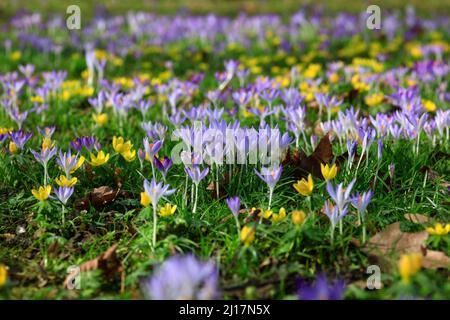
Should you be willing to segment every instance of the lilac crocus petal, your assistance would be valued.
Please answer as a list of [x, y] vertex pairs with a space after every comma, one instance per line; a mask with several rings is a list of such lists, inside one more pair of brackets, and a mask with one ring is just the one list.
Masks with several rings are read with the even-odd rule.
[[263, 180], [268, 185], [269, 189], [274, 189], [274, 188], [276, 184], [279, 180], [283, 169], [282, 166], [278, 165], [273, 165], [273, 166], [266, 168], [265, 167], [261, 168], [261, 172], [258, 172], [255, 168], [255, 172], [259, 178]]
[[19, 149], [23, 149], [26, 142], [31, 138], [32, 134], [30, 133], [25, 133], [24, 131], [20, 130], [16, 131], [14, 131], [10, 133], [11, 140], [16, 144]]
[[145, 179], [144, 182], [144, 187], [145, 191], [149, 196], [151, 200], [152, 204], [152, 205], [156, 207], [161, 197], [172, 195], [176, 190], [177, 189], [169, 189], [170, 185], [166, 185], [162, 182], [157, 182], [155, 178], [153, 178], [150, 183], [149, 181]]
[[96, 141], [95, 137], [91, 136], [84, 136], [86, 137], [82, 137], [81, 140], [82, 145], [90, 152], [91, 152], [94, 147], [96, 143]]
[[235, 196], [236, 197], [233, 197], [226, 199], [227, 206], [228, 206], [234, 216], [237, 217], [239, 213], [240, 207], [240, 201], [239, 197]]
[[62, 168], [66, 175], [66, 177], [70, 177], [70, 172], [75, 168], [79, 160], [79, 154], [72, 156], [70, 149], [69, 151], [63, 153], [60, 149], [58, 157], [56, 160], [57, 164]]
[[160, 160], [155, 156], [154, 157], [154, 161], [155, 167], [165, 175], [172, 165], [173, 163], [171, 159], [166, 156], [165, 155], [162, 161]]
[[357, 193], [351, 198], [351, 202], [352, 204], [358, 211], [361, 214], [365, 212], [374, 194], [372, 190], [367, 191], [361, 194]]
[[148, 138], [147, 137], [143, 139], [144, 148], [146, 153], [149, 157], [151, 160], [156, 155], [162, 146], [162, 142], [161, 140], [157, 140], [152, 143], [150, 143]]
[[300, 281], [298, 285], [298, 295], [299, 299], [304, 300], [340, 300], [343, 298], [343, 294], [345, 290], [345, 285], [344, 281], [340, 280], [328, 281], [325, 275], [319, 274], [316, 279], [315, 284], [307, 285], [304, 281]]
[[70, 142], [70, 144], [71, 148], [75, 151], [80, 152], [83, 146], [81, 138], [76, 138]]
[[41, 149], [40, 153], [35, 151], [30, 149], [30, 150], [37, 162], [38, 162], [44, 166], [46, 166], [49, 161], [54, 157], [57, 151], [57, 148], [55, 147], [51, 148], [47, 148]]
[[152, 277], [146, 279], [141, 283], [141, 287], [146, 296], [151, 299], [158, 300], [177, 300], [181, 299], [198, 300], [209, 300], [219, 298], [218, 283], [218, 268], [211, 262], [204, 262], [200, 261], [194, 256], [190, 254], [185, 256], [174, 256], [165, 261], [154, 273]]
[[65, 205], [66, 205], [68, 200], [72, 195], [74, 191], [74, 187], [59, 186], [58, 188], [54, 187], [54, 192], [58, 199], [59, 200]]
[[350, 194], [354, 184], [357, 181], [354, 178], [346, 188], [344, 188], [342, 183], [341, 183], [334, 188], [330, 181], [327, 181], [326, 189], [328, 193], [333, 200], [336, 204], [340, 211], [343, 211], [344, 207], [350, 200]]
[[209, 172], [209, 167], [206, 167], [202, 172], [197, 164], [192, 167], [187, 167], [186, 166], [185, 171], [195, 184], [199, 184], [201, 180], [203, 180]]
[[51, 137], [55, 131], [56, 127], [54, 126], [50, 127], [46, 127], [42, 128], [39, 127], [37, 128], [39, 133], [40, 134], [47, 138], [51, 138]]

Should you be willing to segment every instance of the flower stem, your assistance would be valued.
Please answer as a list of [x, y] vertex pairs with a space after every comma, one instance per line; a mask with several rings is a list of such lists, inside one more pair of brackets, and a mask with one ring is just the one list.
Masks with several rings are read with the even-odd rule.
[[335, 226], [331, 226], [330, 235], [332, 245], [333, 243], [334, 245], [334, 236]]
[[183, 200], [182, 205], [183, 203], [183, 209], [187, 204], [187, 192], [189, 179], [188, 181], [188, 175], [186, 175], [185, 184], [184, 193]]
[[270, 210], [272, 201], [273, 193], [274, 189], [273, 191], [273, 188], [269, 188], [269, 199], [268, 210]]
[[366, 227], [365, 222], [362, 227], [362, 243], [364, 244], [366, 241]]
[[155, 171], [153, 161], [151, 158], [150, 160], [152, 171], [152, 175], [154, 179], [156, 179], [155, 175]]
[[47, 165], [44, 165], [44, 186], [48, 185], [47, 184], [48, 176], [48, 172]]
[[219, 182], [219, 166], [220, 165], [216, 164], [216, 188], [215, 186], [217, 199], [218, 201], [220, 197]]
[[197, 207], [198, 195], [198, 184], [195, 184], [195, 200], [193, 210], [194, 215], [196, 212]]
[[153, 231], [152, 238], [153, 250], [155, 250], [156, 246], [156, 242], [157, 224], [157, 215], [156, 204], [152, 204], [153, 212]]
[[238, 238], [240, 238], [240, 231], [241, 229], [239, 220], [237, 216], [234, 216], [235, 218], [237, 230]]

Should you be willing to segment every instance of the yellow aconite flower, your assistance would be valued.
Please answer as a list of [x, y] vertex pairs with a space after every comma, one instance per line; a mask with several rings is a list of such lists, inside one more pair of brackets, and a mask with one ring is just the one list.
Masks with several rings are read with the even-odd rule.
[[433, 101], [429, 100], [422, 100], [423, 105], [425, 109], [429, 112], [433, 112], [436, 111], [437, 108], [435, 103]]
[[38, 190], [34, 189], [31, 191], [33, 195], [37, 200], [41, 201], [45, 201], [49, 196], [51, 192], [51, 186], [49, 185], [45, 186], [40, 186]]
[[321, 70], [321, 65], [319, 64], [310, 64], [304, 72], [303, 74], [305, 77], [306, 78], [315, 78]]
[[93, 153], [90, 153], [90, 157], [91, 159], [90, 164], [93, 166], [100, 166], [106, 163], [109, 159], [109, 154], [104, 155], [106, 154], [102, 151], [99, 151], [96, 157]]
[[308, 196], [312, 193], [314, 185], [313, 180], [311, 174], [308, 175], [308, 179], [307, 182], [304, 178], [293, 185], [296, 190], [302, 195], [304, 196]]
[[422, 265], [422, 254], [420, 253], [408, 253], [410, 254], [405, 254], [401, 256], [400, 260], [398, 262], [398, 269], [403, 282], [407, 284], [408, 283], [409, 283], [412, 276], [413, 276], [421, 269]]
[[9, 133], [14, 129], [10, 128], [0, 127], [0, 134], [5, 134]]
[[33, 95], [30, 99], [31, 102], [34, 103], [42, 104], [44, 101], [43, 97], [42, 97], [38, 95], [34, 96]]
[[136, 150], [129, 150], [127, 151], [121, 153], [121, 154], [124, 159], [128, 162], [131, 162], [135, 160], [136, 156]]
[[8, 274], [6, 267], [2, 264], [0, 264], [0, 287], [1, 287], [5, 284], [7, 280]]
[[70, 179], [65, 176], [66, 175], [61, 175], [60, 177], [55, 179], [56, 184], [57, 184], [60, 186], [71, 187], [75, 186], [78, 181], [79, 180], [75, 177], [70, 178]]
[[275, 223], [277, 223], [285, 219], [286, 215], [286, 210], [284, 208], [280, 208], [279, 213], [273, 213], [272, 217], [272, 221]]
[[172, 206], [171, 204], [167, 203], [166, 203], [164, 207], [161, 208], [159, 212], [160, 216], [165, 217], [169, 216], [174, 214], [177, 208], [177, 206], [175, 205]]
[[329, 81], [334, 84], [338, 82], [339, 80], [339, 75], [337, 73], [333, 73], [329, 75]]
[[46, 137], [43, 139], [42, 146], [41, 146], [43, 150], [46, 149], [50, 149], [54, 146], [54, 142], [48, 137]]
[[306, 215], [304, 211], [300, 210], [294, 210], [292, 213], [292, 219], [293, 223], [297, 226], [302, 226], [306, 219]]
[[244, 226], [241, 231], [240, 236], [240, 240], [245, 244], [243, 245], [249, 246], [255, 239], [255, 229], [252, 227]]
[[267, 210], [263, 211], [265, 212], [261, 211], [258, 213], [258, 217], [262, 217], [266, 219], [269, 219], [272, 215], [272, 211], [268, 209]]
[[431, 235], [436, 235], [441, 236], [446, 235], [450, 233], [450, 224], [446, 224], [444, 227], [441, 223], [436, 223], [434, 228], [432, 227], [430, 227], [426, 228], [426, 231]]
[[367, 105], [371, 107], [374, 106], [376, 106], [382, 103], [384, 99], [384, 94], [382, 93], [374, 93], [374, 94], [366, 96], [364, 100]]
[[[80, 156], [78, 161], [76, 165], [70, 172], [72, 174], [78, 169], [82, 166], [85, 160], [85, 157], [84, 156]], [[74, 155], [73, 157], [75, 157]]]
[[114, 136], [113, 139], [113, 147], [116, 152], [119, 153], [127, 152], [127, 151], [131, 150], [132, 146], [133, 146], [130, 141], [125, 142], [123, 137], [118, 137]]
[[141, 192], [141, 198], [140, 202], [144, 207], [148, 207], [151, 203], [151, 200], [148, 194], [144, 191], [145, 192]]
[[324, 166], [321, 162], [321, 172], [323, 176], [326, 181], [334, 179], [337, 173], [337, 167], [334, 163], [330, 168], [328, 164], [327, 164]]
[[18, 152], [18, 148], [16, 144], [14, 142], [10, 141], [9, 146], [8, 148], [10, 153], [12, 154], [16, 154]]
[[22, 55], [23, 54], [19, 51], [15, 51], [13, 52], [12, 52], [10, 56], [11, 60], [16, 61], [21, 59]]
[[92, 115], [93, 119], [97, 125], [101, 127], [101, 126], [105, 125], [108, 121], [108, 115], [106, 113], [102, 113], [100, 114], [94, 114]]

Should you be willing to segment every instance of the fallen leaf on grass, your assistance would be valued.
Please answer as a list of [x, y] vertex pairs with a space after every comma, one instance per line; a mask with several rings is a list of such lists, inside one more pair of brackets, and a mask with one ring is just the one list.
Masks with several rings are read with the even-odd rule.
[[289, 149], [284, 160], [282, 164], [287, 166], [292, 165], [295, 169], [295, 177], [299, 179], [305, 177], [310, 173], [317, 178], [324, 179], [321, 172], [320, 165], [325, 163], [329, 163], [333, 158], [332, 146], [328, 134], [326, 134], [320, 141], [318, 145], [314, 151], [311, 155], [307, 156], [303, 150], [296, 150], [292, 156]]
[[399, 253], [414, 252], [420, 252], [423, 245], [428, 237], [428, 233], [424, 230], [424, 231], [409, 233], [402, 232], [400, 229], [400, 221], [389, 225], [383, 230], [373, 236], [368, 242], [362, 250], [378, 255], [386, 255], [393, 252]]
[[95, 188], [85, 197], [79, 199], [75, 201], [75, 208], [80, 211], [83, 210], [87, 210], [90, 204], [91, 205], [98, 210], [103, 208], [114, 201], [120, 196], [127, 196], [127, 193], [119, 189], [114, 189], [108, 186], [104, 186]]
[[[108, 279], [112, 278], [119, 273], [123, 273], [124, 269], [121, 262], [118, 258], [116, 252], [117, 248], [117, 244], [115, 244], [99, 256], [96, 258], [86, 262], [80, 266], [80, 272], [85, 272], [90, 271], [101, 270], [104, 277]], [[64, 286], [67, 287], [67, 284], [73, 279], [73, 275], [69, 274], [64, 282]]]
[[421, 214], [405, 214], [404, 217], [408, 220], [415, 223], [426, 223], [429, 221], [429, 217], [426, 216]]
[[450, 257], [446, 256], [443, 252], [431, 250], [427, 250], [427, 251], [423, 258], [422, 262], [422, 266], [425, 268], [430, 269], [449, 268], [450, 266]]
[[[400, 231], [400, 222], [396, 222], [386, 227], [385, 229], [374, 235], [361, 250], [376, 257], [381, 261], [386, 261], [389, 254], [394, 253], [398, 255], [413, 252], [421, 252], [423, 255], [423, 267], [431, 269], [444, 268], [450, 268], [450, 258], [443, 253], [444, 252], [427, 250], [425, 243], [429, 235], [427, 231], [423, 231], [410, 233]], [[352, 242], [356, 245], [360, 245], [356, 242]], [[413, 218], [418, 219], [418, 217]]]

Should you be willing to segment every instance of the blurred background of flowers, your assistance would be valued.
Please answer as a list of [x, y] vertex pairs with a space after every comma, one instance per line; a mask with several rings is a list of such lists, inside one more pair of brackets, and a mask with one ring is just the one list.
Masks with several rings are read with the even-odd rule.
[[0, 2], [0, 19], [10, 16], [20, 10], [38, 11], [45, 14], [65, 11], [66, 7], [73, 4], [78, 5], [84, 14], [89, 17], [95, 12], [95, 8], [103, 7], [112, 13], [117, 14], [131, 10], [141, 10], [167, 14], [186, 11], [192, 14], [204, 14], [213, 13], [223, 15], [233, 15], [239, 12], [244, 12], [248, 14], [254, 14], [271, 13], [283, 15], [289, 15], [301, 6], [319, 5], [323, 7], [325, 11], [334, 12], [344, 10], [351, 13], [358, 13], [361, 9], [373, 4], [378, 5], [383, 9], [399, 9], [409, 5], [414, 6], [420, 15], [430, 15], [447, 11], [450, 5], [450, 0], [382, 0], [366, 1], [336, 0], [332, 1], [324, 0], [169, 0], [131, 0], [127, 1], [115, 0], [84, 1], [78, 0], [8, 0]]

